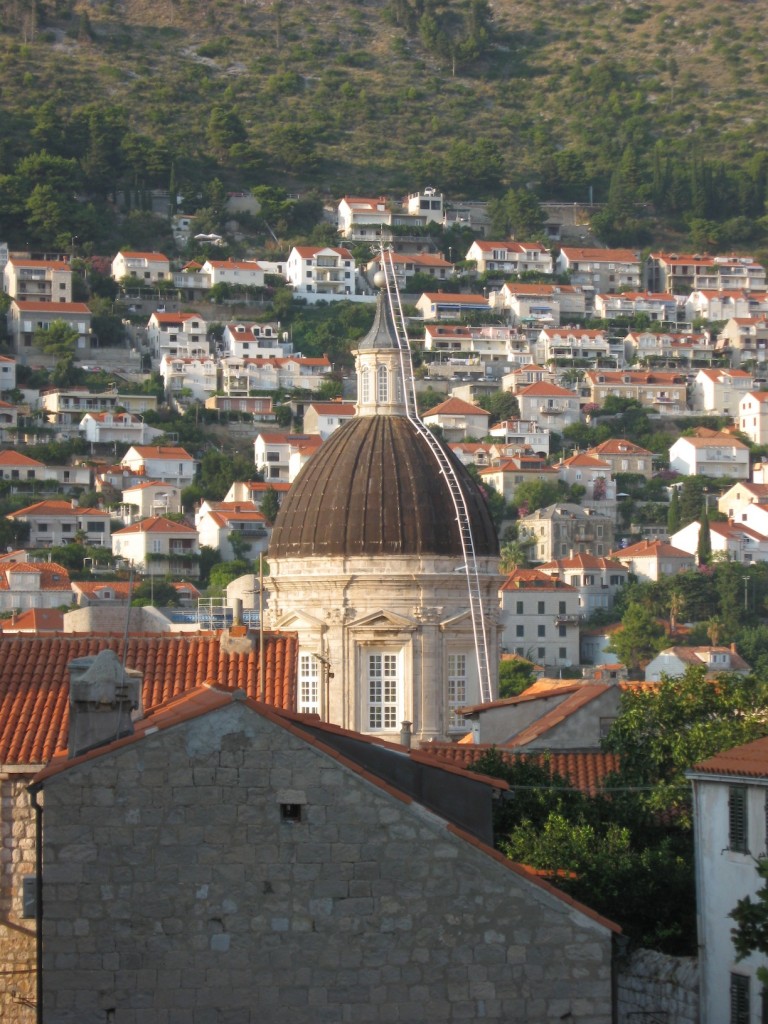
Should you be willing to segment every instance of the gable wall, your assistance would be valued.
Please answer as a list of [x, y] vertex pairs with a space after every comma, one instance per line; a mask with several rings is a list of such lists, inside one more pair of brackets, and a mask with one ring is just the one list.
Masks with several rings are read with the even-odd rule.
[[[46, 1024], [101, 1024], [108, 1009], [118, 1007], [115, 1020], [165, 1022], [182, 1018], [190, 1024], [225, 1021], [295, 1024], [348, 1021], [436, 1023], [466, 1019], [513, 1022], [569, 1020], [605, 1024], [611, 1020], [611, 938], [606, 928], [487, 856], [419, 806], [402, 802], [300, 739], [236, 703], [55, 776], [45, 784], [46, 848], [44, 946]], [[302, 822], [281, 822], [282, 802], [302, 804]]]

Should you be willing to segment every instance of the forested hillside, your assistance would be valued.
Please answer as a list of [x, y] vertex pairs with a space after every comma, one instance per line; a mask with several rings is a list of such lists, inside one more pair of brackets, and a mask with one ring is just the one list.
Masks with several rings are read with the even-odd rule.
[[284, 0], [5, 0], [0, 9], [0, 232], [13, 244], [46, 242], [66, 232], [107, 244], [114, 226], [104, 212], [118, 187], [139, 197], [145, 189], [170, 187], [197, 203], [203, 185], [217, 176], [229, 189], [274, 184], [331, 195], [372, 191], [396, 194], [429, 182], [454, 195], [485, 197], [528, 185], [540, 198], [607, 203], [597, 223], [606, 241], [643, 244], [655, 234], [656, 218], [688, 234], [696, 248], [765, 247], [768, 170], [768, 28], [759, 3], [742, 0], [635, 2], [613, 0]]

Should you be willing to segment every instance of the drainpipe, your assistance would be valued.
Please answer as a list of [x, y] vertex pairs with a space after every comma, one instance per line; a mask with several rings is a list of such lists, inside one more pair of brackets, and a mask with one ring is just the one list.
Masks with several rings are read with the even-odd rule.
[[42, 825], [43, 806], [37, 800], [39, 790], [36, 786], [30, 788], [30, 799], [35, 812], [35, 831], [36, 915], [36, 1024], [43, 1024], [43, 972], [42, 965], [43, 943], [43, 881], [42, 874], [43, 848]]

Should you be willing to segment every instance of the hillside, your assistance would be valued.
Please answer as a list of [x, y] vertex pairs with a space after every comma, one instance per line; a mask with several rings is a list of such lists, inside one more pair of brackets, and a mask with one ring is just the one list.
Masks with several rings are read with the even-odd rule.
[[[365, 190], [397, 193], [428, 181], [457, 195], [494, 195], [511, 186], [532, 185], [541, 198], [608, 201], [651, 203], [667, 218], [761, 217], [765, 214], [768, 124], [768, 32], [758, 4], [749, 0], [669, 0], [667, 4], [618, 0], [541, 0], [536, 4], [519, 0], [318, 0], [207, 0], [38, 0], [6, 0], [0, 14], [0, 171], [12, 173], [24, 155], [40, 150], [77, 161], [89, 191], [173, 186], [191, 193], [216, 174], [230, 187], [275, 184], [334, 195]], [[615, 170], [625, 168], [617, 186]]]

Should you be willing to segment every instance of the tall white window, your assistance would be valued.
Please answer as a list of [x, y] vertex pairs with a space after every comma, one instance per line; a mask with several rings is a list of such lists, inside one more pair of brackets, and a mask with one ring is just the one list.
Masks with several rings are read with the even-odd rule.
[[371, 398], [370, 391], [370, 376], [368, 368], [362, 368], [360, 377], [361, 395], [360, 394], [361, 402], [366, 403], [370, 402]]
[[368, 728], [373, 729], [397, 729], [398, 704], [399, 660], [397, 653], [369, 652], [367, 656], [368, 700]]
[[301, 654], [299, 660], [298, 685], [298, 712], [303, 713], [319, 713], [319, 685], [320, 677], [319, 670], [320, 664], [318, 659], [313, 654]]
[[467, 730], [466, 719], [457, 713], [458, 708], [466, 706], [467, 698], [467, 661], [466, 654], [448, 654], [448, 727], [452, 730], [456, 729]]
[[387, 403], [389, 400], [389, 378], [387, 366], [381, 363], [377, 370], [377, 399], [379, 403]]

